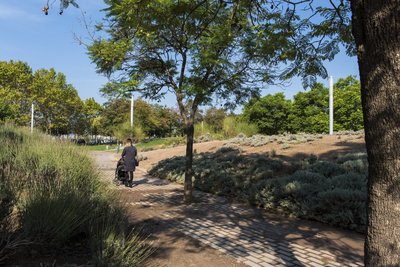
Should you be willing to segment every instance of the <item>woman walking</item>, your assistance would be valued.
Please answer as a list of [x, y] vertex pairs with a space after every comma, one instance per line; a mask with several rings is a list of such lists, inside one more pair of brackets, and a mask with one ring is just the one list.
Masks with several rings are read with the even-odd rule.
[[126, 146], [124, 148], [121, 156], [124, 160], [125, 169], [128, 182], [128, 186], [131, 187], [133, 186], [133, 177], [136, 165], [137, 150], [135, 146], [133, 146], [132, 139], [128, 138]]

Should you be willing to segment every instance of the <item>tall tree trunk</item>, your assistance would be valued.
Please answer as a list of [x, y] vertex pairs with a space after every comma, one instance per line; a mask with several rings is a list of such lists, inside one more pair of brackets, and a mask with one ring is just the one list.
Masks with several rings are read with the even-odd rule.
[[194, 131], [194, 121], [190, 118], [186, 124], [186, 136], [187, 140], [186, 149], [186, 159], [185, 170], [184, 191], [184, 199], [186, 203], [190, 203], [192, 199], [192, 188], [193, 166], [193, 153]]
[[400, 4], [399, 0], [351, 0], [353, 33], [356, 40], [361, 84], [361, 91], [365, 130], [365, 136], [369, 165], [368, 188], [368, 227], [365, 248], [365, 266], [400, 266], [400, 260]]

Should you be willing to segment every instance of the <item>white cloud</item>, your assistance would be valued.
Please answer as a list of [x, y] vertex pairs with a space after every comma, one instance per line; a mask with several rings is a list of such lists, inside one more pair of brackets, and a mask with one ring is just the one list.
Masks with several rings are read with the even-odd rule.
[[10, 6], [2, 4], [0, 4], [0, 20], [9, 20], [30, 21], [39, 21], [43, 18], [40, 17], [42, 14], [40, 9], [36, 11], [37, 10], [33, 10], [30, 12], [26, 12], [28, 11], [24, 10], [24, 6]]

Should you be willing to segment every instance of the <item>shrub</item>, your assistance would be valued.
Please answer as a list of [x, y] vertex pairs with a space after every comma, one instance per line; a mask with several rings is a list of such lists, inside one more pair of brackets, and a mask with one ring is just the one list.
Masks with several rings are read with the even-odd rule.
[[[273, 176], [284, 168], [282, 160], [272, 159], [264, 155], [242, 155], [240, 150], [230, 147], [222, 147], [214, 153], [202, 153], [194, 155], [193, 167], [194, 171], [194, 186], [199, 189], [204, 191], [226, 196], [230, 198], [236, 198], [239, 194], [242, 199], [251, 202], [254, 197], [246, 194], [247, 191], [251, 189], [252, 184], [260, 180], [267, 179]], [[183, 184], [185, 160], [185, 157], [176, 157], [161, 161], [149, 171], [150, 175], [178, 182]]]
[[255, 199], [258, 206], [282, 211], [299, 217], [316, 220], [330, 224], [360, 231], [364, 231], [366, 226], [366, 176], [353, 173], [348, 173], [332, 177], [326, 176], [321, 173], [317, 173], [306, 171], [299, 171], [288, 177], [270, 179], [258, 185], [258, 189]]
[[329, 177], [342, 174], [346, 172], [346, 169], [342, 166], [338, 164], [333, 162], [321, 161], [317, 161], [317, 162], [312, 165], [311, 164], [310, 171], [324, 175], [325, 177]]
[[[0, 165], [4, 168], [0, 169], [0, 195], [2, 207], [11, 206], [1, 210], [3, 218], [0, 222], [8, 224], [1, 227], [1, 237], [7, 236], [15, 238], [12, 244], [27, 246], [35, 241], [35, 249], [51, 246], [55, 250], [75, 242], [78, 242], [96, 238], [91, 230], [103, 224], [99, 214], [108, 214], [115, 210], [122, 214], [121, 208], [117, 207], [116, 200], [108, 190], [106, 185], [98, 176], [89, 157], [81, 150], [70, 144], [64, 144], [56, 142], [45, 136], [38, 133], [32, 134], [20, 129], [2, 128], [0, 132], [0, 143], [5, 144], [0, 151]], [[7, 245], [0, 239], [0, 265], [7, 256], [1, 253], [8, 253]], [[118, 229], [118, 233], [126, 233], [127, 229], [121, 228], [119, 223], [112, 229]], [[119, 261], [114, 257], [109, 261], [119, 265]], [[97, 255], [98, 251], [92, 250], [93, 255]], [[131, 238], [132, 242], [138, 241]], [[23, 237], [18, 233], [23, 233]]]
[[256, 124], [249, 123], [241, 120], [237, 118], [230, 116], [231, 117], [226, 117], [224, 120], [224, 124], [223, 129], [225, 138], [231, 138], [238, 135], [238, 134], [242, 133], [248, 136], [252, 136], [258, 133], [258, 129], [256, 125]]
[[143, 266], [141, 265], [154, 251], [154, 249], [144, 236], [137, 231], [128, 230], [128, 225], [127, 217], [121, 211], [121, 209], [110, 209], [106, 207], [103, 207], [96, 210], [91, 222], [89, 223], [90, 227], [91, 245], [93, 251], [95, 251], [94, 256], [95, 266]]
[[[358, 167], [349, 167], [350, 162], [359, 162], [360, 155], [348, 155], [339, 159], [335, 162], [319, 161], [312, 155], [300, 164], [303, 169], [299, 169], [299, 164], [289, 165], [264, 155], [244, 155], [237, 149], [230, 147], [224, 147], [213, 153], [203, 153], [194, 155], [194, 186], [201, 190], [232, 198], [264, 208], [282, 212], [302, 218], [315, 220], [334, 225], [363, 232], [366, 226], [366, 189], [367, 177], [365, 172], [360, 172]], [[183, 183], [185, 157], [175, 157], [161, 162], [150, 170], [151, 175]], [[282, 177], [277, 176], [283, 172], [289, 174], [293, 170], [293, 174]]]

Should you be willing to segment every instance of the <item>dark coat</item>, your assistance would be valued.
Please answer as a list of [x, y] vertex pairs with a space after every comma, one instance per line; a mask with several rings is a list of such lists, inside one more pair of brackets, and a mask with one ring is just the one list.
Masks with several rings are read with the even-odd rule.
[[121, 155], [124, 159], [125, 171], [135, 171], [135, 162], [137, 154], [137, 150], [135, 146], [126, 146], [123, 150], [122, 155]]

